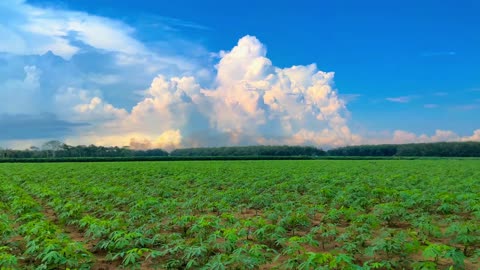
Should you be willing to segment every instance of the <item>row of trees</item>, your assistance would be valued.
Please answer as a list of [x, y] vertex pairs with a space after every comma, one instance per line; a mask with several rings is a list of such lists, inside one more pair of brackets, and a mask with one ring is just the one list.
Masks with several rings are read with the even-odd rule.
[[135, 157], [164, 156], [168, 156], [168, 152], [161, 149], [141, 150], [133, 150], [126, 147], [108, 147], [91, 145], [87, 146], [82, 145], [76, 146], [71, 146], [58, 141], [50, 141], [39, 147], [33, 146], [25, 150], [20, 150], [0, 149], [0, 158], [13, 158], [17, 159], [26, 158], [50, 158], [95, 157]]
[[453, 157], [480, 157], [480, 142], [439, 142], [437, 143], [403, 144], [379, 145], [370, 145], [350, 146], [333, 149], [328, 151], [328, 155], [333, 156], [408, 156]]
[[194, 148], [178, 149], [171, 152], [169, 156], [190, 157], [213, 156], [325, 156], [326, 152], [321, 149], [309, 146], [245, 146], [243, 147], [221, 147], [199, 148]]
[[127, 147], [108, 147], [91, 145], [87, 146], [71, 146], [58, 141], [50, 141], [39, 147], [31, 147], [25, 150], [20, 150], [0, 149], [0, 158], [6, 159], [7, 158], [17, 159], [28, 158], [68, 158], [101, 157], [106, 158], [117, 157], [212, 157], [271, 156], [307, 156], [311, 157], [326, 156], [361, 156], [392, 157], [396, 156], [409, 157], [421, 156], [440, 157], [480, 157], [480, 142], [448, 142], [415, 144], [381, 145], [366, 145], [342, 147], [325, 151], [321, 149], [310, 146], [260, 146], [226, 147], [194, 148], [178, 149], [169, 153], [161, 149], [141, 150], [134, 150]]

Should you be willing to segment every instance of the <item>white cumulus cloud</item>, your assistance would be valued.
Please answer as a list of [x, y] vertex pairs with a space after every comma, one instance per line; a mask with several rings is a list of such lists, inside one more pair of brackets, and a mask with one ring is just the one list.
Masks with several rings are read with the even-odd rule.
[[443, 130], [437, 129], [432, 135], [424, 134], [418, 134], [411, 132], [403, 130], [396, 130], [389, 136], [384, 136], [381, 138], [372, 137], [370, 138], [363, 138], [360, 143], [373, 144], [388, 144], [393, 143], [393, 144], [416, 143], [423, 143], [442, 142], [465, 141], [480, 141], [480, 129], [474, 130], [472, 136], [468, 135], [464, 136], [459, 135], [453, 131], [449, 130]]
[[79, 89], [70, 87], [66, 89], [60, 89], [55, 96], [55, 111], [64, 119], [78, 122], [101, 123], [110, 120], [119, 119], [126, 116], [128, 114], [126, 110], [120, 108], [116, 108], [112, 105], [106, 102], [100, 97], [100, 91], [91, 91], [83, 89]]
[[[196, 78], [191, 76], [173, 77], [157, 76], [145, 92], [145, 98], [132, 108], [129, 114], [118, 113], [118, 118], [104, 124], [109, 126], [109, 130], [116, 133], [135, 134], [130, 141], [131, 147], [140, 147], [164, 145], [171, 139], [173, 145], [191, 146], [223, 144], [291, 144], [338, 145], [351, 144], [359, 141], [359, 137], [351, 133], [347, 124], [345, 103], [338, 96], [337, 92], [333, 87], [333, 73], [320, 71], [314, 64], [306, 66], [295, 66], [288, 68], [278, 68], [267, 58], [265, 46], [254, 36], [244, 36], [232, 50], [221, 52], [221, 57], [216, 67], [215, 87], [204, 87], [199, 84]], [[102, 100], [93, 99], [75, 107], [75, 113], [82, 115], [95, 109]], [[116, 110], [109, 107], [104, 113]], [[99, 130], [106, 130], [100, 125]]]

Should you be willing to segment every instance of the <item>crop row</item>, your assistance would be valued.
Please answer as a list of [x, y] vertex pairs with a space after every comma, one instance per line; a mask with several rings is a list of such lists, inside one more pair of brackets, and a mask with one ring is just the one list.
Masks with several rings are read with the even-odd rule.
[[[67, 236], [62, 230], [50, 221], [47, 218], [42, 211], [43, 209], [31, 196], [18, 186], [4, 181], [0, 189], [0, 196], [3, 208], [11, 217], [15, 217], [15, 221], [11, 220], [8, 214], [1, 215], [2, 229], [2, 260], [0, 260], [2, 269], [14, 269], [30, 265], [34, 265], [36, 269], [57, 269], [62, 268], [89, 269], [93, 261], [93, 257], [89, 251], [84, 247], [82, 243], [74, 241]], [[20, 254], [8, 253], [8, 251], [13, 251], [12, 243], [8, 238], [15, 234], [17, 234], [22, 237], [22, 243], [16, 243], [18, 248], [21, 252]], [[19, 264], [18, 255], [22, 260], [23, 265]], [[8, 209], [5, 208], [8, 203]]]

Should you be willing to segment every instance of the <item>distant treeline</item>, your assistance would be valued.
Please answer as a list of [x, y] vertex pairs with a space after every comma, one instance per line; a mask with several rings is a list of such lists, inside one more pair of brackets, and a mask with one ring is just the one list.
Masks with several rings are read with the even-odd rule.
[[107, 147], [91, 145], [87, 146], [71, 146], [58, 141], [51, 141], [44, 144], [41, 148], [33, 147], [26, 150], [20, 150], [0, 149], [0, 159], [14, 161], [25, 159], [31, 160], [36, 159], [46, 161], [64, 159], [73, 161], [86, 160], [98, 161], [119, 160], [203, 160], [220, 159], [218, 160], [233, 159], [283, 159], [280, 157], [293, 157], [297, 159], [313, 159], [317, 158], [328, 159], [335, 159], [335, 157], [365, 157], [393, 158], [410, 157], [480, 157], [480, 142], [451, 142], [387, 145], [366, 145], [342, 147], [326, 151], [310, 146], [260, 146], [226, 147], [196, 148], [178, 149], [169, 153], [161, 149], [143, 150], [134, 150], [127, 147]]
[[403, 144], [377, 145], [368, 145], [350, 146], [337, 148], [326, 151], [314, 147], [292, 146], [258, 146], [236, 147], [198, 148], [178, 149], [170, 153], [170, 156], [197, 157], [214, 156], [220, 156], [224, 157], [233, 156], [305, 156], [322, 157], [326, 156], [363, 157], [480, 157], [480, 142], [441, 142], [437, 143]]
[[382, 156], [415, 157], [480, 157], [480, 142], [440, 142], [436, 143], [403, 144], [393, 145], [370, 145], [350, 146], [333, 149], [326, 152], [331, 156]]
[[0, 149], [0, 158], [9, 159], [32, 159], [61, 158], [81, 158], [100, 157], [104, 158], [119, 157], [156, 157], [167, 156], [170, 154], [162, 149], [140, 150], [134, 150], [124, 147], [107, 147], [91, 145], [87, 146], [79, 145], [81, 146], [72, 146], [56, 141], [51, 141], [44, 144], [41, 148], [33, 147], [23, 150]]
[[326, 152], [321, 149], [309, 146], [247, 146], [243, 147], [222, 147], [200, 148], [192, 148], [178, 149], [171, 152], [169, 156], [188, 157], [198, 157], [213, 156], [211, 157], [220, 156], [224, 157], [227, 156], [325, 156]]
[[[58, 163], [65, 162], [111, 162], [134, 161], [202, 161], [225, 160], [312, 160], [319, 159], [319, 157], [309, 156], [134, 156], [130, 157], [72, 157], [50, 158], [8, 158], [0, 159], [0, 163], [47, 163], [54, 162]], [[327, 159], [356, 160], [360, 158], [356, 157], [334, 157], [324, 156], [322, 158]], [[389, 159], [391, 158], [373, 157], [363, 157], [360, 159], [371, 159], [375, 160], [380, 159]], [[411, 160], [415, 158], [407, 158]]]

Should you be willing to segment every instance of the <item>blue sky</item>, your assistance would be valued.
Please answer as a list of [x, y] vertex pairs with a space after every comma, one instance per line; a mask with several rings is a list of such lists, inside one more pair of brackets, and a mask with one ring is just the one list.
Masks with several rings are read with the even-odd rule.
[[[38, 131], [34, 123], [28, 137], [23, 129], [19, 129], [17, 141], [15, 128], [10, 128], [10, 135], [0, 139], [7, 146], [18, 147], [55, 137], [74, 143], [127, 144], [143, 147], [163, 146], [170, 147], [222, 144], [292, 143], [336, 146], [341, 144], [408, 142], [480, 139], [478, 116], [480, 108], [480, 2], [473, 0], [449, 1], [277, 1], [274, 5], [266, 1], [246, 1], [236, 4], [226, 4], [222, 1], [109, 1], [105, 0], [35, 1], [7, 0], [10, 4], [0, 20], [0, 32], [12, 37], [6, 45], [0, 46], [1, 62], [7, 63], [1, 69], [0, 85], [6, 85], [6, 93], [1, 102], [7, 102], [0, 118], [0, 126], [13, 121], [37, 121], [64, 124], [58, 133]], [[294, 66], [308, 67], [312, 63], [316, 64], [315, 70], [302, 70], [302, 89], [293, 89], [298, 75], [286, 71]], [[150, 99], [164, 104], [147, 110], [158, 110], [150, 115], [136, 115], [136, 107], [140, 111]], [[193, 78], [197, 88], [179, 89], [173, 78]], [[236, 89], [239, 82], [255, 86], [269, 84], [253, 96], [250, 88], [240, 93]], [[154, 86], [159, 77], [166, 83], [170, 97], [160, 96]], [[268, 58], [259, 76], [249, 77], [254, 64]], [[171, 98], [183, 93], [190, 99], [190, 107]], [[278, 83], [285, 75], [291, 85], [277, 93]], [[333, 72], [335, 77], [319, 83], [319, 72]], [[326, 95], [311, 92], [308, 88], [329, 86]], [[241, 79], [228, 72], [232, 66], [246, 74]], [[26, 82], [29, 72], [38, 77], [38, 81]], [[232, 53], [244, 49], [252, 52], [248, 56]], [[15, 87], [24, 89], [20, 98], [16, 97]], [[149, 124], [136, 125], [139, 117]], [[21, 51], [15, 43], [26, 43]], [[241, 105], [239, 110], [229, 105], [235, 103]], [[111, 127], [112, 133], [104, 132], [106, 126]], [[48, 15], [38, 15], [32, 9]], [[249, 58], [253, 63], [243, 63]], [[67, 108], [77, 108], [74, 113]], [[247, 36], [244, 43], [238, 41]]]

